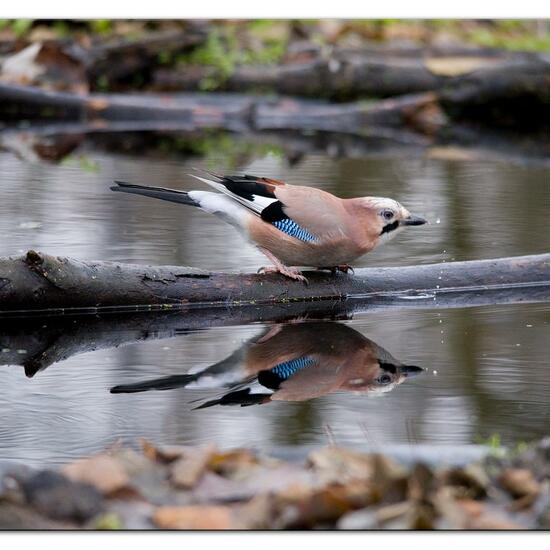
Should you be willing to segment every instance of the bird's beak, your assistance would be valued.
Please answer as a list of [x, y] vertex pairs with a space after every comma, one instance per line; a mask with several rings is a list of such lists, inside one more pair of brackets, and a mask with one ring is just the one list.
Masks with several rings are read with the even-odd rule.
[[411, 214], [409, 216], [402, 221], [403, 225], [412, 226], [423, 225], [427, 223], [427, 220], [419, 216], [418, 216]]
[[402, 374], [406, 377], [413, 377], [420, 374], [425, 370], [421, 367], [410, 365], [404, 365], [400, 366], [401, 375]]

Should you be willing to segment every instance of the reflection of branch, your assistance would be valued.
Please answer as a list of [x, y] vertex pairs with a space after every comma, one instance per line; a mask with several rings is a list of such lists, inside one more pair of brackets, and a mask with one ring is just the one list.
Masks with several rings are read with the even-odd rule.
[[30, 377], [51, 365], [68, 359], [74, 355], [100, 349], [114, 348], [142, 340], [170, 338], [179, 335], [216, 326], [237, 325], [260, 321], [266, 322], [283, 321], [299, 317], [339, 319], [346, 318], [344, 304], [319, 303], [315, 304], [292, 304], [287, 307], [277, 306], [266, 306], [260, 310], [256, 307], [222, 308], [194, 308], [169, 312], [150, 312], [96, 315], [71, 315], [23, 318], [0, 319], [0, 364], [24, 365], [26, 375]]
[[[296, 163], [305, 155], [319, 153], [334, 157], [393, 158], [397, 155], [415, 157], [422, 153], [435, 158], [456, 158], [457, 153], [464, 160], [491, 159], [504, 159], [508, 162], [548, 163], [548, 138], [541, 134], [522, 135], [453, 123], [442, 136], [435, 136], [428, 142], [426, 138], [406, 128], [368, 127], [360, 134], [319, 131], [311, 133], [285, 130], [277, 131], [249, 131], [245, 133], [231, 133], [232, 153], [250, 155], [261, 153], [267, 147], [278, 147], [291, 163]], [[217, 150], [226, 134], [221, 131], [217, 133], [189, 128], [189, 122], [156, 120], [148, 121], [121, 120], [98, 124], [82, 122], [52, 122], [30, 125], [22, 129], [0, 129], [0, 147], [26, 160], [59, 161], [80, 146], [94, 150], [104, 150], [125, 155], [146, 154], [153, 157], [161, 142], [163, 156], [167, 151], [191, 156]]]

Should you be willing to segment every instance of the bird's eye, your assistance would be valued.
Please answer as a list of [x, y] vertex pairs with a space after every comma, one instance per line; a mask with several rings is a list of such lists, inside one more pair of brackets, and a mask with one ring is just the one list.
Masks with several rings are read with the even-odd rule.
[[384, 219], [389, 220], [391, 220], [392, 219], [394, 215], [393, 211], [389, 210], [383, 210], [381, 213]]
[[390, 383], [392, 379], [391, 380], [391, 376], [387, 374], [384, 374], [377, 378], [377, 382], [382, 385], [386, 385]]

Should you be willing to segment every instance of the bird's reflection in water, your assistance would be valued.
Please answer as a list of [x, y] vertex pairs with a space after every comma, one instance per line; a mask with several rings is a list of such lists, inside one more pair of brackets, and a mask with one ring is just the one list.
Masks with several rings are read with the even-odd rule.
[[274, 325], [265, 329], [262, 334], [251, 339], [229, 357], [197, 373], [171, 376], [132, 384], [114, 386], [111, 393], [126, 393], [179, 388], [197, 389], [218, 388], [227, 390], [221, 397], [204, 403], [196, 408], [204, 408], [216, 405], [238, 405], [243, 406], [267, 403], [271, 401], [305, 401], [335, 392], [343, 391], [366, 394], [388, 392], [408, 378], [423, 372], [422, 368], [401, 363], [387, 351], [355, 330], [344, 324], [332, 322], [301, 322]]

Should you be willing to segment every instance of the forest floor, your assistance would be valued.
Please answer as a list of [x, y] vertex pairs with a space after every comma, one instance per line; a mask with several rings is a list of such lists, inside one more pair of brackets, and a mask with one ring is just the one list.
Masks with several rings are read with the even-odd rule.
[[327, 529], [359, 530], [410, 529], [458, 529], [463, 530], [550, 529], [550, 442], [548, 438], [529, 446], [523, 445], [513, 451], [488, 446], [483, 458], [457, 465], [435, 452], [429, 461], [416, 459], [404, 461], [381, 453], [365, 453], [331, 446], [314, 449], [302, 461], [276, 458], [248, 449], [221, 450], [212, 445], [197, 447], [158, 447], [142, 439], [139, 450], [117, 445], [100, 454], [72, 462], [57, 469], [34, 469], [11, 462], [0, 462], [0, 529], [198, 529], [202, 530]]

